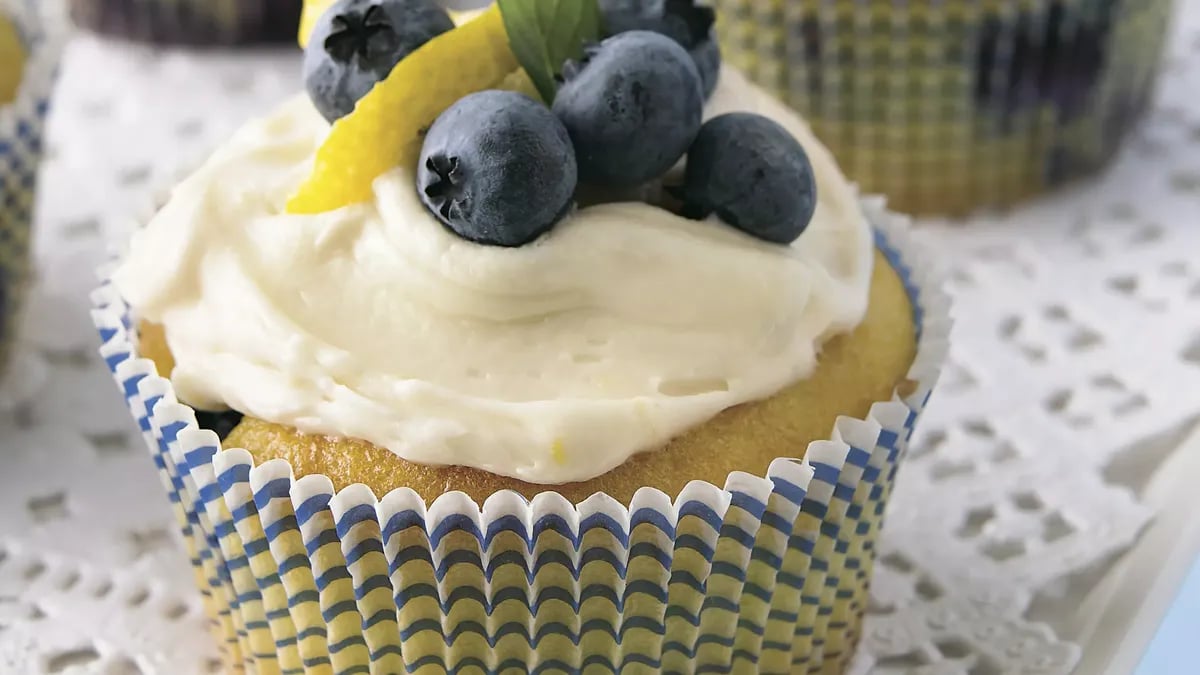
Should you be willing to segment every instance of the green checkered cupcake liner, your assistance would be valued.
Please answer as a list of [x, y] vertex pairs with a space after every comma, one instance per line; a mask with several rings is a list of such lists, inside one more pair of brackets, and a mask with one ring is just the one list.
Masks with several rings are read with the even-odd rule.
[[294, 41], [303, 2], [299, 0], [70, 0], [71, 16], [78, 25], [102, 33], [145, 42], [190, 45], [239, 45], [259, 43], [280, 43]]
[[480, 505], [461, 493], [447, 493], [429, 505], [407, 488], [378, 498], [362, 484], [336, 492], [327, 476], [297, 478], [283, 459], [256, 465], [245, 449], [222, 449], [215, 433], [197, 427], [195, 410], [179, 403], [167, 381], [137, 351], [130, 310], [109, 282], [93, 293], [95, 321], [103, 343], [101, 352], [145, 439], [176, 515], [227, 671], [277, 674], [576, 672], [841, 673], [851, 658], [859, 635], [883, 512], [912, 431], [937, 379], [947, 348], [949, 304], [922, 254], [909, 239], [905, 220], [884, 211], [881, 198], [863, 200], [880, 246], [901, 276], [913, 302], [919, 349], [907, 379], [890, 400], [877, 402], [865, 419], [839, 418], [830, 438], [798, 450], [803, 460], [778, 458], [764, 477], [735, 472], [720, 486], [694, 481], [676, 496], [644, 488], [627, 505], [600, 493], [575, 506], [554, 492], [528, 500], [513, 492], [497, 493]]
[[1008, 205], [1098, 169], [1110, 159], [1152, 96], [1173, 0], [712, 0], [719, 13], [717, 30], [727, 59], [804, 114], [822, 141], [831, 147], [847, 174], [869, 192], [887, 195], [891, 206], [901, 211], [958, 215], [978, 207]]
[[57, 17], [47, 5], [37, 0], [0, 0], [0, 14], [13, 20], [26, 49], [27, 59], [16, 100], [7, 105], [0, 105], [0, 369], [7, 360], [31, 272], [30, 243], [38, 173], [43, 153], [44, 130], [61, 53], [62, 41]]

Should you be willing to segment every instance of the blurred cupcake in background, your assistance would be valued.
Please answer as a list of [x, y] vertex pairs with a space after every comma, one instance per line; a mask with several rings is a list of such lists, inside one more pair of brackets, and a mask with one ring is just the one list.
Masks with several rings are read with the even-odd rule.
[[103, 34], [154, 43], [192, 45], [241, 45], [294, 40], [303, 0], [70, 0], [72, 18], [78, 25]]
[[720, 16], [718, 28], [727, 58], [804, 113], [847, 171], [867, 191], [888, 194], [892, 208], [917, 213], [959, 215], [979, 207], [1009, 205], [1102, 167], [1110, 159], [1151, 98], [1173, 0], [1034, 0], [1027, 2], [805, 0], [713, 0]]
[[42, 154], [44, 126], [60, 52], [56, 18], [51, 5], [40, 0], [0, 0], [0, 369], [6, 361], [10, 352], [22, 298], [30, 276], [30, 240], [38, 170]]

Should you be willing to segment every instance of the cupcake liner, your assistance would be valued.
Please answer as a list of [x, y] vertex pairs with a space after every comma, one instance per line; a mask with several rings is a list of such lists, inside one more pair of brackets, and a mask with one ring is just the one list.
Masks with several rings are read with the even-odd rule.
[[44, 128], [63, 44], [52, 13], [33, 0], [0, 0], [0, 16], [10, 16], [26, 44], [27, 58], [16, 99], [9, 104], [0, 106], [0, 370], [7, 360], [31, 271], [30, 244], [38, 172], [42, 157]]
[[257, 465], [244, 449], [221, 450], [215, 433], [197, 428], [194, 410], [178, 403], [168, 381], [158, 376], [152, 362], [138, 357], [128, 308], [109, 282], [92, 294], [102, 353], [145, 438], [175, 510], [226, 666], [231, 672], [286, 673], [520, 672], [683, 672], [842, 673], [860, 634], [876, 540], [897, 467], [947, 354], [948, 302], [909, 237], [904, 219], [886, 212], [878, 198], [863, 200], [880, 246], [900, 275], [913, 301], [919, 348], [907, 378], [890, 401], [877, 402], [865, 419], [839, 418], [829, 440], [811, 443], [800, 460], [781, 458], [772, 463], [765, 477], [732, 473], [723, 487], [695, 481], [674, 498], [654, 489], [640, 489], [628, 505], [600, 493], [575, 506], [552, 491], [528, 500], [513, 492], [498, 492], [479, 506], [462, 493], [448, 493], [427, 505], [413, 490], [399, 489], [380, 499], [362, 484], [336, 492], [327, 476], [297, 478], [283, 459]]
[[100, 33], [146, 42], [198, 46], [294, 42], [303, 0], [70, 0], [71, 17], [79, 25]]
[[939, 2], [828, 0], [714, 0], [719, 16], [717, 28], [725, 57], [805, 115], [822, 141], [832, 148], [845, 172], [868, 191], [888, 195], [891, 207], [907, 212], [961, 214], [977, 207], [1008, 205], [1103, 167], [1151, 99], [1173, 0], [943, 0]]

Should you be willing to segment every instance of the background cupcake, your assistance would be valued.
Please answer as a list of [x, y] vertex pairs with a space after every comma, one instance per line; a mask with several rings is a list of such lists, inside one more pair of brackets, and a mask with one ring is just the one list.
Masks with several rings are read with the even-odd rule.
[[30, 275], [30, 244], [36, 183], [43, 147], [43, 133], [60, 52], [55, 16], [48, 4], [35, 0], [0, 0], [0, 368], [7, 359], [25, 289]]
[[1148, 102], [1157, 72], [1172, 0], [1044, 0], [984, 3], [963, 0], [863, 3], [852, 0], [714, 0], [720, 15], [718, 27], [726, 57], [808, 116], [820, 138], [833, 149], [845, 171], [868, 191], [886, 193], [893, 207], [908, 212], [959, 214], [980, 206], [1008, 205], [1105, 165]]
[[233, 45], [290, 41], [294, 39], [303, 0], [70, 0], [71, 16], [77, 24], [100, 33], [149, 42], [192, 45]]

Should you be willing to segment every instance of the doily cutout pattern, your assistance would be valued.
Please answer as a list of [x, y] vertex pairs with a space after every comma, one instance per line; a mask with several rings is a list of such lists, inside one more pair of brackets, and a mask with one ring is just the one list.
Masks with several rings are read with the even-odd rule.
[[[952, 358], [893, 497], [863, 645], [854, 671], [894, 675], [1066, 675], [1078, 660], [1080, 649], [1055, 633], [1070, 622], [1087, 585], [1071, 582], [1103, 571], [1154, 516], [1139, 497], [1164, 454], [1152, 440], [1200, 418], [1200, 230], [1200, 39], [1200, 3], [1181, 4], [1156, 106], [1109, 172], [1010, 213], [980, 214], [965, 222], [923, 221], [917, 234], [922, 243], [941, 253], [957, 303]], [[0, 672], [204, 675], [219, 670], [166, 501], [140, 440], [97, 357], [87, 298], [109, 249], [125, 242], [151, 191], [200, 158], [249, 116], [263, 112], [300, 89], [295, 52], [160, 52], [78, 36], [68, 50], [51, 124], [35, 248], [38, 276], [17, 357], [0, 392], [0, 630]]]

